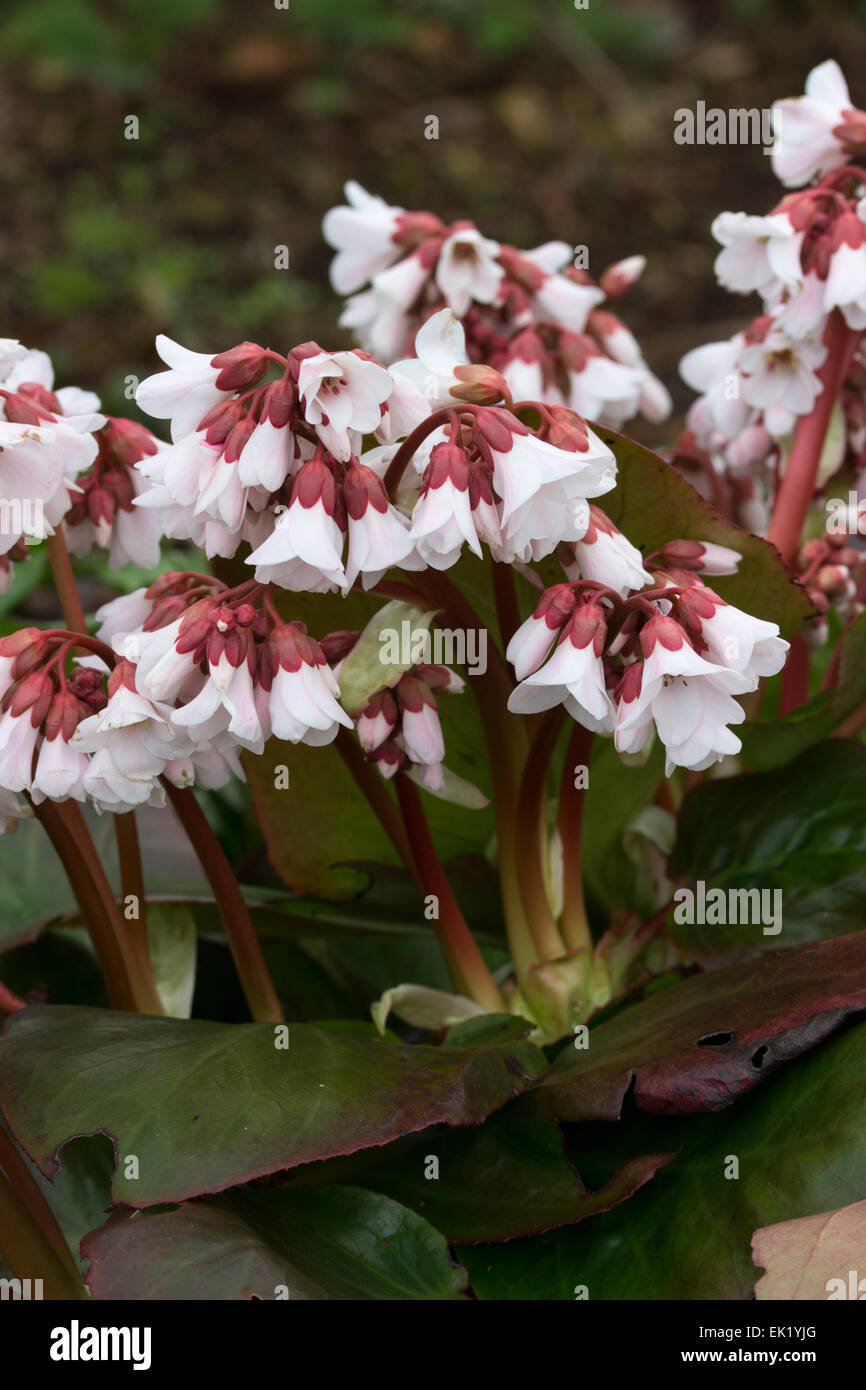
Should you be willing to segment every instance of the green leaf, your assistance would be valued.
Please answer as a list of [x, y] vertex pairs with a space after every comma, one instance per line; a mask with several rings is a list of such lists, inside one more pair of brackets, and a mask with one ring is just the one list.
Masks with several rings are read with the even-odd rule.
[[[479, 1242], [509, 1240], [585, 1219], [626, 1199], [668, 1161], [672, 1155], [645, 1155], [626, 1161], [610, 1183], [590, 1193], [565, 1155], [562, 1137], [555, 1122], [528, 1117], [512, 1104], [473, 1131], [435, 1131], [406, 1151], [404, 1147], [389, 1160], [387, 1154], [367, 1167], [353, 1169], [352, 1181], [388, 1194], [423, 1215], [452, 1241]], [[436, 1159], [435, 1176], [430, 1161]]]
[[602, 500], [603, 509], [628, 538], [647, 555], [672, 539], [692, 539], [720, 544], [736, 550], [742, 557], [736, 576], [711, 577], [711, 586], [727, 601], [760, 618], [778, 623], [785, 636], [796, 632], [814, 612], [804, 588], [796, 583], [773, 545], [724, 519], [674, 468], [645, 447], [609, 429], [595, 427], [600, 438], [615, 452], [618, 466], [617, 487]]
[[781, 1066], [815, 1045], [855, 1012], [866, 1009], [866, 931], [698, 974], [662, 990], [589, 1031], [587, 1048], [567, 1047], [561, 1052], [547, 1077], [521, 1107], [572, 1122], [619, 1119], [627, 1091], [640, 1109], [660, 1114], [691, 1114], [725, 1107]]
[[818, 694], [801, 707], [781, 720], [749, 722], [737, 728], [743, 744], [742, 760], [752, 770], [759, 771], [778, 767], [794, 758], [805, 749], [826, 738], [866, 700], [866, 611], [855, 618], [843, 636], [837, 684], [831, 689]]
[[672, 924], [671, 931], [682, 948], [699, 961], [712, 963], [860, 929], [866, 917], [866, 747], [842, 740], [830, 740], [806, 751], [792, 763], [779, 770], [707, 782], [687, 795], [678, 816], [678, 837], [670, 863], [671, 875], [685, 881], [704, 880], [707, 893], [711, 888], [768, 890], [767, 906], [782, 903], [782, 930], [777, 935], [765, 934], [763, 925], [704, 925]]
[[675, 1121], [645, 1117], [617, 1126], [582, 1126], [574, 1132], [573, 1144], [585, 1175], [595, 1162], [602, 1174], [637, 1149], [680, 1149], [680, 1155], [629, 1201], [578, 1226], [502, 1246], [460, 1247], [457, 1252], [468, 1268], [473, 1289], [481, 1299], [573, 1300], [578, 1286], [586, 1286], [590, 1300], [741, 1300], [750, 1298], [757, 1274], [749, 1254], [752, 1234], [757, 1228], [844, 1206], [861, 1199], [866, 1158], [866, 1127], [863, 1123], [863, 1076], [866, 1071], [866, 1025], [862, 1024], [828, 1042], [732, 1110], [696, 1119]]
[[[352, 898], [370, 882], [364, 873], [351, 865], [351, 861], [369, 861], [394, 865], [399, 860], [390, 841], [335, 748], [284, 743], [271, 738], [260, 757], [245, 753], [242, 759], [252, 791], [256, 816], [266, 843], [270, 862], [287, 884], [297, 892], [328, 898]], [[288, 769], [288, 787], [278, 786], [280, 768]]]
[[305, 1024], [290, 1024], [288, 1037], [273, 1025], [238, 1025], [126, 1015], [101, 1010], [45, 1007], [24, 1009], [12, 1019], [0, 1040], [0, 1105], [12, 1131], [48, 1177], [57, 1169], [57, 1151], [72, 1136], [102, 1132], [113, 1138], [118, 1156], [137, 1155], [141, 1177], [127, 1178], [120, 1162], [112, 1184], [113, 1199], [141, 1207], [213, 1192], [300, 1164], [377, 1146], [434, 1124], [477, 1124], [543, 1074], [547, 1066], [542, 1053], [526, 1041], [463, 1047], [404, 1046]]
[[150, 1300], [159, 1299], [201, 1300], [258, 1299], [439, 1301], [459, 1299], [466, 1287], [466, 1273], [451, 1260], [445, 1239], [426, 1221], [387, 1197], [351, 1187], [330, 1186], [322, 1189], [247, 1191], [216, 1201], [190, 1202], [171, 1212], [116, 1216], [85, 1239], [84, 1252], [92, 1261], [87, 1281], [94, 1299]]

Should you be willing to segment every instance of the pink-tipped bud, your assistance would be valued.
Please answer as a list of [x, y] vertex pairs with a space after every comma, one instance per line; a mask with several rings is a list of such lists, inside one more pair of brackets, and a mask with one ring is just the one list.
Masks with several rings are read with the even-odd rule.
[[45, 734], [49, 742], [60, 736], [68, 743], [79, 723], [83, 714], [81, 703], [69, 689], [56, 693], [53, 699], [45, 721]]
[[146, 456], [152, 455], [158, 451], [159, 443], [153, 434], [138, 422], [121, 417], [108, 417], [106, 424], [100, 432], [98, 437], [104, 449], [113, 459], [124, 467], [129, 468]]
[[320, 645], [329, 665], [334, 665], [343, 660], [354, 647], [360, 635], [360, 631], [341, 630], [328, 634], [321, 639]]
[[542, 433], [542, 437], [554, 447], [569, 452], [586, 452], [589, 447], [588, 431], [585, 421], [576, 412], [562, 406], [550, 406], [549, 411], [550, 419]]
[[52, 415], [41, 409], [31, 400], [21, 395], [4, 390], [0, 392], [3, 399], [5, 411], [5, 418], [12, 423], [38, 425], [52, 419]]
[[248, 415], [243, 419], [238, 421], [233, 427], [226, 440], [224, 448], [224, 458], [227, 463], [232, 463], [237, 461], [255, 428], [255, 420]]
[[528, 428], [506, 410], [495, 407], [486, 407], [477, 414], [473, 426], [473, 433], [491, 449], [500, 453], [509, 453], [513, 446], [513, 435], [518, 434], [525, 435], [529, 433]]
[[57, 416], [64, 414], [59, 400], [55, 393], [39, 383], [22, 383], [17, 388], [19, 395], [28, 398], [45, 411]]
[[268, 385], [264, 394], [260, 421], [268, 420], [275, 428], [284, 428], [290, 423], [297, 401], [297, 392], [295, 384], [288, 378], [285, 377]]
[[263, 348], [254, 343], [245, 341], [231, 349], [216, 355], [211, 361], [211, 366], [219, 371], [215, 384], [218, 390], [231, 391], [243, 390], [251, 386], [260, 379], [267, 369], [268, 359]]
[[458, 400], [480, 405], [493, 405], [502, 400], [507, 399], [509, 394], [507, 384], [501, 374], [491, 367], [481, 364], [475, 365], [458, 365], [454, 370], [454, 375], [461, 384], [450, 388], [449, 394]]
[[175, 649], [178, 654], [185, 654], [196, 652], [207, 640], [211, 632], [213, 615], [219, 607], [218, 600], [211, 598], [202, 598], [188, 608], [181, 622], [175, 645]]
[[48, 714], [55, 691], [54, 684], [50, 676], [38, 670], [32, 672], [16, 684], [7, 694], [8, 708], [13, 717], [20, 717], [29, 711], [33, 726], [38, 727]]
[[716, 544], [685, 539], [668, 541], [659, 553], [654, 562], [660, 568], [674, 567], [679, 569], [714, 575], [730, 575], [736, 573], [741, 559], [739, 553], [730, 548]]
[[646, 258], [641, 255], [633, 255], [610, 265], [602, 273], [599, 284], [606, 297], [611, 300], [617, 299], [629, 291], [641, 277], [646, 267]]

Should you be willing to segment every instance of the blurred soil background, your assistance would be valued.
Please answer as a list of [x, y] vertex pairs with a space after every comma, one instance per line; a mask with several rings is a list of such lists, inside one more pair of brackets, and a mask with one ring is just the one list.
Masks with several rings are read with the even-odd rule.
[[[674, 143], [674, 112], [683, 106], [768, 107], [774, 98], [801, 93], [808, 68], [830, 55], [842, 62], [855, 102], [866, 103], [866, 0], [835, 4], [820, 0], [590, 0], [585, 10], [563, 0], [290, 0], [286, 8], [265, 0], [6, 0], [0, 6], [0, 333], [51, 351], [59, 380], [98, 390], [110, 411], [134, 413], [123, 395], [124, 377], [154, 370], [153, 336], [163, 330], [189, 347], [217, 351], [247, 337], [282, 348], [313, 337], [329, 348], [344, 345], [319, 222], [350, 176], [394, 203], [475, 220], [488, 235], [528, 247], [553, 237], [588, 246], [591, 272], [636, 251], [650, 259], [644, 279], [624, 302], [623, 314], [683, 411], [690, 395], [677, 381], [676, 362], [687, 347], [733, 332], [750, 309], [713, 285], [710, 221], [723, 208], [766, 212], [781, 195], [761, 146], [681, 146]], [[650, 443], [671, 437], [677, 421], [658, 429], [636, 422], [634, 431]], [[289, 247], [290, 270], [274, 269], [274, 247]], [[139, 118], [139, 140], [123, 136], [130, 115]], [[439, 119], [439, 140], [425, 139], [425, 120]]]

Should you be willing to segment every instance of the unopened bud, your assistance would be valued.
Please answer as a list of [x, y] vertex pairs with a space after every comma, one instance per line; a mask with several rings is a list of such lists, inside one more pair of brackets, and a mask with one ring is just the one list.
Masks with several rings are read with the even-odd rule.
[[501, 374], [490, 367], [483, 364], [475, 365], [458, 365], [454, 370], [454, 375], [461, 384], [450, 388], [449, 394], [459, 400], [478, 405], [493, 405], [509, 396], [507, 384]]
[[220, 370], [215, 383], [218, 390], [231, 391], [242, 390], [252, 385], [260, 379], [267, 369], [268, 360], [263, 349], [255, 343], [245, 341], [235, 347], [212, 358], [211, 366]]

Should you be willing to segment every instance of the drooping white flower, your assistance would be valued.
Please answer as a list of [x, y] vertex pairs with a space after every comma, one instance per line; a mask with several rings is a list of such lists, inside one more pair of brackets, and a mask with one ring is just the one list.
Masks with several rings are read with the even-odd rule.
[[800, 273], [799, 256], [802, 234], [796, 234], [788, 217], [781, 214], [756, 216], [741, 212], [723, 212], [717, 216], [712, 225], [712, 234], [723, 248], [716, 257], [714, 268], [719, 283], [729, 291], [742, 294], [757, 292], [765, 298], [777, 294], [784, 285], [796, 283]]
[[468, 224], [454, 230], [442, 244], [435, 272], [436, 282], [451, 309], [458, 316], [466, 315], [473, 300], [486, 305], [495, 300], [504, 273], [497, 260], [500, 250], [499, 243], [483, 236], [474, 226]]
[[330, 276], [332, 286], [337, 294], [348, 294], [358, 289], [378, 272], [388, 267], [402, 253], [402, 247], [393, 240], [403, 210], [386, 204], [380, 197], [368, 193], [356, 181], [351, 180], [343, 186], [347, 204], [330, 209], [325, 215], [322, 228], [325, 241], [338, 252], [331, 263]]
[[501, 514], [503, 559], [539, 559], [550, 553], [562, 540], [578, 540], [584, 535], [589, 522], [588, 499], [602, 495], [615, 486], [616, 464], [612, 451], [588, 428], [583, 449], [570, 450], [557, 448], [532, 434], [510, 430], [489, 440], [495, 490], [502, 500]]
[[604, 612], [596, 601], [589, 599], [575, 607], [548, 661], [522, 680], [509, 698], [508, 708], [518, 714], [538, 713], [563, 702], [570, 715], [593, 732], [611, 731], [614, 724], [614, 706], [607, 692], [602, 656], [607, 630]]
[[725, 602], [703, 584], [698, 584], [683, 590], [677, 602], [678, 611], [688, 623], [689, 628], [706, 646], [706, 659], [736, 671], [742, 672], [755, 679], [776, 674], [784, 665], [789, 644], [780, 637], [778, 624], [756, 618], [740, 609]]
[[340, 725], [352, 729], [353, 721], [338, 703], [339, 687], [320, 646], [306, 632], [302, 623], [282, 624], [271, 633], [269, 645], [272, 656], [272, 673], [268, 699], [269, 718], [274, 737], [294, 743], [301, 742], [317, 746], [331, 743], [336, 736]]
[[666, 749], [666, 775], [670, 775], [675, 765], [701, 771], [724, 757], [739, 752], [742, 742], [727, 726], [744, 721], [745, 712], [732, 696], [755, 689], [757, 677], [706, 660], [690, 645], [682, 628], [674, 619], [660, 615], [649, 620], [640, 634], [644, 660], [628, 667], [616, 693], [615, 743], [619, 752], [636, 752], [645, 745], [653, 723]]
[[[574, 544], [576, 567], [580, 577], [592, 580], [616, 591], [623, 597], [630, 591], [639, 590], [651, 582], [651, 576], [644, 567], [642, 554], [611, 521], [599, 507], [590, 504], [590, 520], [585, 535]], [[566, 565], [566, 571], [571, 579], [579, 576]]]
[[836, 131], [854, 114], [843, 72], [834, 60], [828, 60], [812, 69], [807, 77], [804, 97], [776, 101], [773, 107], [775, 137], [772, 155], [772, 164], [775, 175], [787, 186], [796, 187], [807, 183], [816, 175], [844, 165], [848, 157], [845, 142]]
[[345, 462], [358, 450], [361, 436], [376, 429], [382, 419], [382, 406], [393, 390], [393, 383], [385, 368], [354, 351], [342, 351], [331, 354], [321, 353], [302, 359], [298, 377], [298, 389], [304, 417], [333, 456]]
[[342, 558], [344, 540], [342, 499], [332, 470], [322, 459], [314, 459], [303, 464], [295, 478], [290, 505], [280, 513], [272, 531], [247, 558], [247, 563], [255, 566], [255, 577], [261, 582], [273, 582], [289, 590], [325, 591], [341, 587], [346, 576]]

